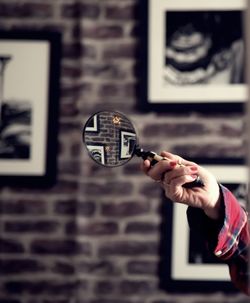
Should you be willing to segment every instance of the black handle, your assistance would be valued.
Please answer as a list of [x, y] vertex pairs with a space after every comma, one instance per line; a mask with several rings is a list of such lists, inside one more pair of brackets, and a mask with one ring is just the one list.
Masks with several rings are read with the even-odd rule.
[[[145, 160], [146, 159], [150, 160], [151, 164], [151, 166], [153, 166], [160, 161], [165, 159], [165, 160], [167, 159], [159, 155], [154, 152], [150, 151], [144, 151], [140, 148], [138, 146], [135, 150], [135, 154], [140, 157], [141, 157]], [[183, 185], [184, 188], [190, 188], [199, 187], [203, 187], [204, 185], [203, 181], [202, 180], [199, 176], [196, 177], [198, 178], [191, 182], [189, 182]], [[183, 164], [182, 165], [183, 167]]]

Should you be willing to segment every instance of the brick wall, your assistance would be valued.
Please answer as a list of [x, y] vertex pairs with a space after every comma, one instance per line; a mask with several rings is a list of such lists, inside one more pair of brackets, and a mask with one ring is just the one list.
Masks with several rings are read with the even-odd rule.
[[138, 97], [138, 81], [140, 73], [138, 69], [140, 44], [138, 32], [138, 0], [42, 0], [1, 0], [0, 5], [0, 29], [45, 29], [58, 30], [63, 33], [63, 55], [61, 65], [62, 72], [60, 81], [61, 87], [59, 126], [58, 181], [52, 188], [45, 190], [11, 187], [0, 187], [0, 213], [1, 220], [0, 299], [1, 303], [131, 303], [197, 303], [224, 302], [243, 303], [247, 302], [244, 294], [228, 295], [219, 292], [210, 295], [196, 294], [172, 294], [159, 290], [157, 271], [161, 216], [158, 209], [161, 205], [161, 190], [142, 174], [139, 169], [140, 160], [136, 157], [123, 167], [106, 169], [97, 165], [89, 159], [81, 141], [81, 129], [89, 115], [98, 110], [111, 108], [128, 114], [135, 123], [142, 147], [158, 151], [164, 149], [190, 156], [218, 156], [223, 155], [236, 157], [244, 155], [244, 119], [241, 113], [208, 115], [195, 112], [187, 112], [173, 115], [169, 113], [142, 113], [137, 109]]

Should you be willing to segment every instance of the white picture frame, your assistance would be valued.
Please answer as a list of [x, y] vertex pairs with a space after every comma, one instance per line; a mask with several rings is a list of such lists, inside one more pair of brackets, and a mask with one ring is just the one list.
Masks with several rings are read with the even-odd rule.
[[120, 130], [120, 159], [130, 159], [134, 150], [135, 145], [136, 141], [136, 133], [124, 130]]
[[0, 152], [0, 173], [1, 183], [12, 184], [12, 183], [32, 185], [36, 186], [45, 185], [52, 185], [56, 180], [57, 133], [58, 123], [59, 85], [61, 46], [61, 34], [56, 32], [26, 31], [0, 31], [1, 83], [1, 109]]
[[[180, 47], [184, 45], [183, 38], [180, 44], [180, 39], [175, 43], [174, 48], [168, 44], [173, 40], [173, 35], [177, 36], [180, 25], [176, 20], [177, 16], [181, 20], [190, 15], [191, 23], [194, 18], [192, 14], [201, 18], [200, 15], [204, 16], [216, 14], [212, 20], [220, 16], [222, 21], [226, 21], [222, 17], [226, 14], [232, 14], [236, 15], [240, 14], [240, 20], [246, 8], [246, 0], [213, 0], [209, 1], [203, 0], [148, 0], [148, 7], [144, 26], [147, 30], [144, 36], [145, 40], [144, 46], [147, 48], [144, 64], [147, 68], [143, 72], [142, 81], [146, 90], [144, 98], [145, 99], [145, 107], [152, 109], [160, 108], [184, 110], [188, 107], [199, 109], [209, 108], [213, 111], [213, 106], [227, 110], [242, 109], [242, 105], [247, 99], [247, 87], [244, 79], [232, 80], [228, 74], [231, 73], [229, 66], [219, 73], [217, 65], [205, 63], [206, 57], [201, 55], [209, 51], [204, 48], [207, 40], [207, 48], [215, 52], [219, 47], [215, 48], [216, 39], [214, 39], [212, 29], [209, 38], [205, 39], [200, 47], [194, 53], [180, 52]], [[233, 53], [233, 49], [239, 49], [235, 52], [238, 54], [242, 53], [241, 60], [237, 60], [237, 65], [241, 70], [241, 74], [244, 78], [244, 67], [245, 63], [244, 50], [243, 19], [242, 22], [242, 27], [238, 36], [231, 36], [232, 31], [228, 30], [231, 23], [221, 26], [222, 36], [229, 35], [228, 40], [231, 39], [234, 43], [225, 42], [225, 49], [220, 51], [220, 56], [216, 53], [208, 54], [212, 58], [211, 62], [222, 62], [221, 55], [222, 51], [229, 54]], [[172, 83], [166, 82], [166, 74], [168, 78], [173, 78]], [[191, 49], [191, 42], [186, 39], [185, 41], [187, 48], [189, 44]], [[193, 45], [196, 39], [198, 44], [197, 36], [193, 35]], [[194, 61], [197, 56], [199, 56], [199, 60]], [[224, 27], [227, 32], [223, 35]], [[209, 29], [213, 27], [208, 24]], [[224, 107], [227, 103], [228, 108]], [[178, 52], [175, 50], [179, 47]], [[170, 19], [174, 19], [172, 23]]]
[[91, 157], [92, 158], [98, 163], [104, 165], [106, 164], [105, 155], [105, 147], [104, 143], [103, 145], [99, 143], [92, 143], [88, 142], [88, 144], [86, 146], [89, 153]]

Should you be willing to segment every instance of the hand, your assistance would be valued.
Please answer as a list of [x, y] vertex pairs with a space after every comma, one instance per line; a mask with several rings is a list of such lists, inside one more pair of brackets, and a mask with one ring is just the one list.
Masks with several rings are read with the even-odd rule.
[[[159, 182], [165, 191], [165, 195], [172, 201], [203, 209], [207, 216], [215, 220], [220, 218], [221, 214], [221, 199], [219, 186], [214, 176], [209, 171], [193, 162], [188, 161], [176, 155], [163, 151], [160, 156], [167, 158], [167, 160], [162, 160], [151, 167], [149, 160], [145, 160], [142, 165], [142, 169], [144, 173], [156, 181]], [[186, 188], [182, 186], [186, 183], [193, 182], [197, 177], [199, 175], [205, 186], [201, 187]]]

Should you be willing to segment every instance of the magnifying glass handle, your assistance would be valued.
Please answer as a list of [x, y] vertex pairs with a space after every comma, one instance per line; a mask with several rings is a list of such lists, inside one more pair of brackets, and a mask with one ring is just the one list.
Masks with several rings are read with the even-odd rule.
[[[167, 160], [166, 157], [163, 157], [159, 155], [154, 152], [150, 151], [144, 151], [141, 149], [135, 152], [136, 155], [143, 158], [145, 160], [147, 159], [151, 162], [151, 166], [153, 166], [157, 163], [162, 160]], [[184, 188], [203, 187], [204, 185], [204, 184], [202, 180], [198, 175], [197, 177], [193, 182], [189, 182], [183, 185]], [[179, 166], [184, 166], [183, 164], [179, 164]]]

